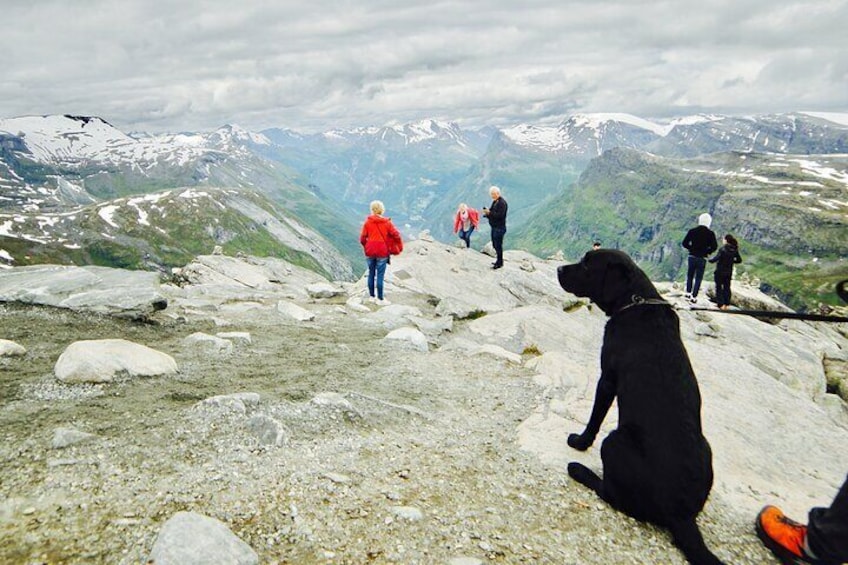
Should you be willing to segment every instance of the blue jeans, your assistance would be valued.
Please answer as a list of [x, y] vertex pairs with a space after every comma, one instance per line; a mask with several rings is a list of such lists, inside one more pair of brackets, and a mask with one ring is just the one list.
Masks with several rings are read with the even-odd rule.
[[467, 231], [462, 229], [459, 230], [458, 235], [461, 240], [465, 241], [466, 247], [470, 247], [471, 236], [475, 229], [472, 225]]
[[707, 261], [706, 258], [689, 255], [688, 260], [688, 266], [686, 284], [686, 292], [691, 293], [693, 297], [697, 297], [703, 277]]
[[491, 239], [496, 255], [496, 265], [503, 265], [503, 240], [507, 229], [505, 228], [491, 228]]
[[384, 277], [388, 261], [388, 257], [379, 258], [373, 257], [367, 257], [368, 274], [367, 283], [370, 297], [375, 297], [375, 274], [376, 276], [376, 297], [381, 300], [383, 299], [384, 285]]

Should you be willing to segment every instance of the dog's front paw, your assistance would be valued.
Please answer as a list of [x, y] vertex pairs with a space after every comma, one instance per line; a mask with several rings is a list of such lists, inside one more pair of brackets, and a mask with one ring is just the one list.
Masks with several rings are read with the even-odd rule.
[[581, 451], [585, 451], [593, 444], [594, 438], [592, 437], [581, 434], [572, 433], [568, 437], [567, 442], [569, 446], [577, 450]]

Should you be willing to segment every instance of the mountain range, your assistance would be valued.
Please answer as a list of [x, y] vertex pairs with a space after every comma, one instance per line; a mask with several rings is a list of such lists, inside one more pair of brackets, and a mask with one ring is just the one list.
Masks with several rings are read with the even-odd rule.
[[[701, 211], [713, 213], [716, 230], [738, 235], [746, 262], [741, 266], [795, 307], [808, 308], [819, 302], [835, 302], [831, 284], [843, 271], [848, 239], [848, 125], [818, 115], [794, 113], [751, 116], [694, 116], [661, 123], [623, 114], [574, 115], [554, 126], [530, 125], [472, 130], [436, 120], [309, 134], [276, 128], [254, 133], [230, 124], [211, 132], [159, 134], [123, 133], [101, 118], [65, 115], [0, 119], [0, 264], [69, 262], [167, 270], [218, 244], [227, 252], [280, 256], [339, 280], [354, 278], [362, 259], [357, 230], [371, 200], [380, 199], [407, 238], [426, 228], [439, 240], [450, 241], [453, 215], [460, 201], [478, 208], [488, 204], [488, 186], [500, 185], [510, 206], [508, 244], [539, 254], [560, 251], [577, 259], [595, 238], [633, 254], [652, 275], [663, 281], [679, 278], [683, 262], [679, 241]], [[481, 246], [488, 232], [483, 226], [474, 243]]]

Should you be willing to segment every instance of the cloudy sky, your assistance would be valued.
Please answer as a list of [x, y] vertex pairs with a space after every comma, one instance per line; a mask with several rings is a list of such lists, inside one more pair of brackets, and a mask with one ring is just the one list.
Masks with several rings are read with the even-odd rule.
[[308, 131], [438, 118], [467, 126], [557, 123], [569, 114], [584, 112], [625, 112], [648, 118], [664, 118], [703, 112], [742, 114], [794, 111], [848, 112], [848, 0], [488, 0], [267, 0], [33, 0], [1, 0], [0, 61], [0, 117], [65, 113], [100, 116], [124, 131], [196, 131], [233, 123], [255, 130], [276, 126]]

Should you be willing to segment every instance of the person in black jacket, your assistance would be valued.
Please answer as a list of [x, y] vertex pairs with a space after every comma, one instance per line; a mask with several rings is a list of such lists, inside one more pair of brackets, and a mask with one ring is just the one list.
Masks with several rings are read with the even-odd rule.
[[738, 243], [732, 234], [726, 234], [724, 238], [724, 244], [713, 258], [709, 259], [709, 263], [716, 263], [714, 278], [716, 287], [715, 291], [717, 304], [720, 309], [725, 310], [729, 307], [731, 296], [731, 282], [733, 271], [733, 265], [737, 263], [741, 263], [742, 259], [738, 249]]
[[682, 246], [689, 251], [686, 285], [686, 298], [694, 305], [697, 301], [697, 297], [703, 277], [708, 256], [718, 249], [715, 233], [710, 228], [712, 219], [709, 213], [704, 213], [699, 216], [699, 225], [688, 231], [682, 242]]
[[506, 230], [506, 219], [508, 207], [506, 200], [501, 196], [500, 189], [496, 186], [490, 186], [490, 195], [493, 201], [489, 208], [482, 207], [483, 215], [488, 218], [491, 229], [491, 240], [496, 253], [496, 260], [492, 265], [492, 269], [500, 269], [503, 265], [503, 241]]

